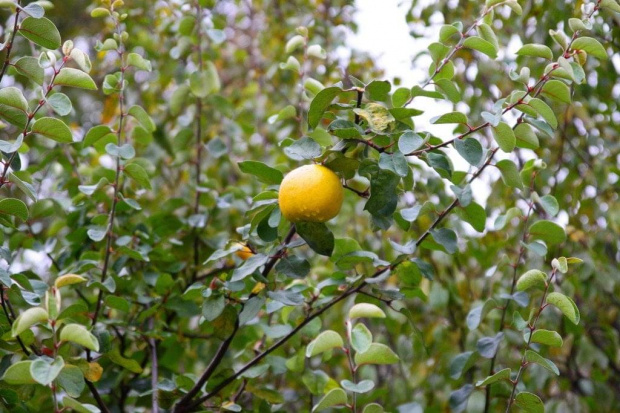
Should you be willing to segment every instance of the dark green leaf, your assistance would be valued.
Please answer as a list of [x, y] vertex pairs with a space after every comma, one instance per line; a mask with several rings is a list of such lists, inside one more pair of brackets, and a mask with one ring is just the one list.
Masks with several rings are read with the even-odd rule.
[[296, 226], [298, 234], [305, 240], [309, 247], [320, 255], [331, 256], [334, 249], [334, 236], [324, 223], [304, 222], [298, 222]]

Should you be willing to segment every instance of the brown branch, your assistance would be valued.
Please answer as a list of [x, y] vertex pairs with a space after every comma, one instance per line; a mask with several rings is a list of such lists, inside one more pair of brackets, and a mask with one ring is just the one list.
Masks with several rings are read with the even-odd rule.
[[97, 403], [100, 409], [103, 413], [110, 413], [109, 409], [107, 407], [103, 401], [97, 389], [93, 383], [88, 380], [84, 380], [87, 386], [91, 392]]
[[[5, 287], [2, 287], [2, 291], [0, 291], [0, 297], [1, 305], [2, 307], [8, 322], [9, 322], [9, 327], [12, 327], [13, 322], [10, 315], [8, 310], [7, 309], [7, 304], [8, 300], [5, 301], [4, 295], [4, 291]], [[20, 346], [26, 355], [26, 356], [30, 356], [30, 352], [27, 349], [19, 336], [15, 336]]]
[[[213, 390], [206, 395], [194, 401], [186, 406], [181, 406], [177, 405], [177, 409], [174, 410], [175, 413], [181, 413], [190, 411], [211, 398], [221, 391], [240, 376], [246, 371], [258, 363], [289, 340], [306, 325], [332, 307], [349, 296], [358, 292], [367, 284], [363, 281], [356, 286], [350, 286], [347, 290], [324, 306], [307, 317], [289, 333], [260, 354], [255, 357], [236, 372], [217, 385]], [[375, 272], [372, 277], [378, 276], [391, 268], [385, 267]]]
[[344, 188], [349, 190], [353, 192], [359, 196], [363, 198], [368, 198], [370, 194], [369, 193], [369, 189], [363, 190], [365, 191], [360, 191], [354, 188], [349, 186], [348, 184], [344, 183], [343, 186]]
[[[114, 191], [113, 190], [112, 204], [108, 220], [108, 226], [106, 234], [106, 247], [103, 266], [100, 281], [102, 284], [106, 281], [112, 250], [113, 229], [116, 213], [116, 208], [119, 200], [120, 184], [120, 178], [122, 170], [121, 159], [120, 155], [116, 156], [116, 166], [115, 181], [113, 185]], [[121, 74], [120, 78], [119, 105], [120, 111], [118, 128], [116, 132], [117, 142], [118, 147], [122, 144], [123, 138], [122, 134], [125, 116], [124, 109], [125, 72], [127, 68], [124, 63], [124, 46], [121, 34], [120, 23], [116, 18], [114, 21], [119, 40], [119, 46], [117, 50], [120, 61], [120, 68]], [[91, 327], [96, 325], [101, 308], [103, 296], [103, 289], [100, 289], [97, 298], [96, 308], [93, 317]], [[90, 353], [88, 353], [89, 358], [90, 360]]]
[[[507, 2], [503, 1], [488, 8], [485, 7], [482, 14], [480, 15], [468, 29], [460, 33], [460, 38], [458, 42], [452, 48], [448, 54], [435, 69], [433, 73], [421, 86], [422, 90], [423, 89], [428, 86], [432, 81], [441, 71], [445, 66], [463, 46], [464, 41], [472, 30], [476, 28], [484, 18], [487, 15], [495, 8]], [[410, 97], [407, 101], [404, 106], [409, 105], [413, 101], [414, 97]]]
[[[201, 183], [201, 173], [202, 141], [202, 113], [203, 105], [201, 97], [196, 97], [196, 143], [195, 141], [196, 153], [195, 170], [196, 186], [193, 213], [198, 215], [200, 206], [200, 199], [201, 193], [199, 187]], [[202, 54], [202, 8], [199, 2], [195, 0], [195, 5], [197, 17], [196, 28], [197, 40], [197, 57], [199, 70], [202, 71], [204, 64]], [[200, 239], [198, 233], [198, 229], [194, 228], [193, 250], [194, 260], [194, 266], [190, 284], [196, 281], [199, 263], [200, 245]]]
[[10, 64], [10, 57], [13, 46], [14, 39], [16, 34], [18, 30], [18, 19], [21, 12], [21, 0], [18, 0], [16, 10], [15, 19], [12, 32], [8, 43], [6, 49], [6, 54], [5, 58], [0, 74], [0, 83], [5, 75], [7, 69]]
[[[425, 240], [438, 225], [455, 207], [459, 205], [459, 200], [455, 199], [445, 210], [440, 213], [438, 217], [431, 225], [419, 238], [414, 245], [418, 246]], [[470, 183], [479, 177], [484, 170], [490, 165], [495, 155], [499, 148], [494, 148], [491, 152], [485, 163], [473, 174], [471, 178], [468, 182]]]
[[[54, 72], [50, 81], [50, 83], [45, 90], [44, 96], [39, 101], [33, 112], [29, 113], [27, 117], [27, 121], [22, 132], [24, 141], [30, 133], [28, 129], [32, 120], [39, 111], [45, 104], [48, 96], [51, 92], [55, 85], [54, 82], [57, 76], [61, 70], [70, 59], [70, 57], [64, 56], [58, 68], [54, 68]], [[18, 151], [14, 151], [5, 163], [0, 177], [0, 189], [9, 181], [6, 176], [11, 165], [18, 153]]]
[[537, 323], [542, 312], [547, 305], [545, 303], [548, 291], [556, 274], [557, 269], [553, 268], [549, 281], [546, 284], [540, 304], [534, 320], [529, 326], [530, 334], [527, 342], [524, 348], [520, 366], [516, 377], [513, 383], [511, 394], [507, 404], [506, 413], [509, 413], [512, 405], [513, 404], [517, 386], [524, 371], [528, 364], [525, 359], [528, 350], [530, 346], [533, 334], [536, 329]]
[[[534, 207], [534, 203], [530, 200], [528, 204], [528, 210], [523, 223], [523, 233], [521, 239], [521, 244], [518, 256], [512, 266], [513, 267], [512, 282], [510, 291], [510, 295], [514, 294], [514, 292], [516, 285], [519, 265], [522, 259], [524, 259], [527, 249], [523, 246], [529, 235], [527, 228], [530, 217]], [[505, 320], [511, 300], [506, 298], [503, 308], [498, 332], [502, 332], [505, 328]], [[491, 384], [485, 388], [485, 406], [484, 413], [489, 413], [491, 394]], [[496, 363], [498, 352], [496, 352], [491, 359], [488, 376], [494, 374], [495, 363]], [[535, 172], [529, 188], [530, 195], [532, 194], [536, 174]]]
[[[192, 399], [196, 396], [203, 386], [223, 360], [226, 353], [236, 334], [240, 329], [238, 317], [235, 322], [235, 326], [229, 337], [221, 344], [207, 368], [200, 378], [188, 392], [176, 405], [172, 412], [178, 413], [186, 411], [203, 402], [192, 402]], [[272, 256], [272, 257], [265, 265], [261, 274], [266, 278], [271, 270], [282, 256], [284, 251], [296, 233], [295, 225], [291, 224], [289, 231], [286, 236], [281, 245], [282, 247], [280, 251]], [[242, 310], [244, 305], [242, 302], [241, 308]], [[251, 294], [251, 297], [256, 294]]]

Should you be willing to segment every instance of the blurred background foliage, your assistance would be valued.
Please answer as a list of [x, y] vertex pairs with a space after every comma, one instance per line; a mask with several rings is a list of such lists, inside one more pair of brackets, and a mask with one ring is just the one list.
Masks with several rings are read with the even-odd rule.
[[[178, 388], [191, 387], [183, 377], [199, 374], [215, 352], [226, 326], [195, 320], [201, 312], [199, 301], [183, 299], [194, 269], [193, 240], [198, 233], [201, 263], [230, 240], [243, 238], [252, 215], [252, 199], [265, 186], [240, 170], [237, 162], [254, 159], [285, 171], [302, 164], [288, 159], [282, 150], [308, 131], [304, 115], [310, 101], [299, 84], [311, 77], [327, 86], [341, 81], [350, 86], [348, 74], [366, 82], [382, 76], [380, 68], [363, 51], [351, 50], [351, 60], [342, 57], [346, 29], [355, 30], [353, 1], [320, 0], [200, 0], [205, 31], [199, 40], [195, 32], [196, 5], [180, 0], [135, 0], [127, 2], [127, 48], [151, 60], [153, 72], [128, 72], [127, 102], [141, 105], [158, 125], [154, 134], [134, 126], [130, 137], [140, 162], [151, 176], [152, 192], [127, 182], [123, 194], [140, 201], [140, 212], [121, 202], [117, 216], [116, 241], [131, 246], [131, 253], [113, 255], [114, 295], [128, 304], [108, 303], [97, 337], [137, 365], [132, 371], [104, 357], [99, 360], [105, 371], [97, 385], [112, 411], [147, 411], [151, 403], [148, 337], [158, 339], [161, 406], [179, 397]], [[596, 15], [593, 33], [615, 56], [607, 61], [587, 61], [587, 82], [572, 90], [574, 104], [555, 107], [560, 126], [553, 137], [544, 137], [536, 153], [548, 166], [536, 176], [533, 188], [540, 194], [553, 194], [558, 200], [569, 241], [551, 249], [546, 257], [575, 256], [585, 261], [559, 282], [582, 310], [582, 323], [575, 327], [556, 314], [551, 319], [565, 338], [564, 346], [550, 354], [562, 373], [557, 379], [536, 366], [527, 371], [524, 381], [546, 401], [548, 412], [617, 411], [620, 401], [620, 251], [620, 202], [618, 198], [620, 150], [619, 15]], [[494, 171], [487, 180], [492, 190], [487, 202], [488, 230], [480, 235], [454, 214], [446, 224], [461, 234], [457, 255], [422, 249], [416, 254], [432, 266], [433, 279], [422, 278], [419, 289], [404, 301], [412, 314], [411, 324], [401, 313], [389, 310], [387, 319], [368, 323], [376, 338], [390, 345], [400, 356], [402, 364], [363, 369], [360, 376], [375, 379], [376, 389], [359, 397], [360, 403], [380, 401], [389, 412], [446, 412], [452, 391], [487, 375], [488, 360], [481, 360], [461, 378], [452, 376], [449, 365], [457, 354], [475, 349], [478, 338], [496, 334], [500, 311], [492, 311], [478, 330], [467, 329], [467, 312], [488, 298], [508, 291], [523, 234], [521, 219], [515, 218], [500, 230], [491, 230], [494, 220], [514, 206], [526, 212], [524, 194], [505, 187]], [[86, 197], [77, 186], [95, 184], [102, 176], [113, 182], [110, 157], [100, 150], [33, 141], [23, 159], [41, 199], [33, 206], [28, 224], [0, 235], [0, 241], [11, 250], [13, 265], [29, 278], [46, 281], [67, 270], [97, 274], [103, 248], [88, 238], [86, 230], [106, 213], [109, 190]], [[304, 359], [305, 346], [321, 329], [341, 330], [347, 306], [340, 303], [264, 360], [270, 369], [258, 379], [250, 376], [238, 403], [250, 411], [308, 411], [324, 392], [313, 390], [324, 377], [315, 371], [321, 369], [330, 376], [328, 387], [349, 373], [345, 356], [335, 353], [320, 359]], [[456, 81], [462, 90], [462, 101], [454, 106], [477, 124], [483, 121], [480, 114], [516, 88], [507, 71], [516, 64], [505, 54], [493, 61], [464, 50], [455, 56]], [[501, 46], [513, 42], [554, 44], [547, 30], [564, 27], [570, 17], [580, 17], [581, 1], [527, 0], [522, 17], [496, 15], [495, 28]], [[63, 39], [74, 39], [75, 45], [90, 52], [93, 65], [91, 75], [100, 86], [106, 75], [118, 69], [114, 55], [95, 52], [95, 45], [114, 29], [106, 21], [91, 18], [92, 1], [61, 0], [46, 15], [56, 23]], [[347, 191], [345, 205], [331, 227], [337, 238], [349, 237], [387, 261], [395, 257], [388, 240], [415, 240], [434, 220], [433, 214], [423, 215], [405, 232], [393, 225], [389, 231], [377, 231], [363, 210], [364, 200]], [[304, 308], [288, 308], [241, 330], [230, 353], [208, 386], [229, 375], [240, 360], [247, 360], [282, 333], [267, 325], [269, 319], [280, 327], [303, 316]], [[429, 27], [461, 21], [467, 26], [479, 16], [481, 6], [475, 1], [412, 2], [407, 18], [413, 37], [427, 36]], [[74, 110], [66, 119], [76, 136], [83, 136], [92, 126], [113, 122], [119, 116], [117, 95], [69, 90]], [[195, 164], [198, 148], [194, 143], [198, 105], [186, 92], [188, 75], [198, 67], [197, 49], [219, 72], [221, 90], [204, 98], [200, 123], [203, 139], [200, 187], [196, 187]], [[430, 201], [440, 212], [454, 199], [445, 181], [423, 163], [414, 163], [415, 187], [400, 202], [401, 208]], [[299, 26], [307, 26], [309, 42], [327, 50], [326, 60], [297, 57], [303, 64], [304, 78], [279, 66], [286, 61], [285, 45]], [[23, 403], [10, 411], [52, 411], [50, 393], [32, 385], [18, 388]], [[297, 253], [313, 264], [307, 283], [314, 286], [338, 274], [334, 264], [306, 249]], [[514, 365], [520, 356], [520, 336], [509, 330], [499, 352], [498, 365]], [[548, 260], [527, 253], [519, 268], [543, 268]], [[474, 391], [467, 411], [482, 412], [485, 393]], [[270, 119], [288, 104], [297, 108], [296, 116], [282, 121]], [[95, 288], [84, 287], [77, 291], [92, 307]], [[28, 42], [17, 43], [15, 56], [31, 54]], [[526, 149], [515, 153], [520, 168], [532, 155]], [[196, 223], [193, 199], [198, 190], [201, 222]], [[272, 245], [252, 236], [250, 243], [260, 249]], [[533, 78], [543, 73], [544, 65], [530, 65]], [[13, 81], [28, 88], [28, 80], [11, 72]], [[358, 265], [356, 272], [368, 275], [370, 266]], [[287, 361], [297, 357], [302, 365], [292, 369]], [[17, 307], [28, 306], [17, 296], [11, 297]], [[198, 276], [204, 278], [214, 268], [201, 268]], [[23, 197], [15, 187], [5, 191], [15, 197]], [[499, 399], [490, 411], [499, 411], [505, 403]], [[387, 284], [398, 285], [398, 274], [393, 274]], [[81, 299], [69, 293], [66, 305]], [[382, 303], [361, 295], [356, 300]], [[9, 13], [0, 16], [7, 26]], [[223, 400], [233, 397], [230, 387]], [[85, 391], [82, 400], [93, 402]], [[335, 285], [327, 293], [338, 294]]]

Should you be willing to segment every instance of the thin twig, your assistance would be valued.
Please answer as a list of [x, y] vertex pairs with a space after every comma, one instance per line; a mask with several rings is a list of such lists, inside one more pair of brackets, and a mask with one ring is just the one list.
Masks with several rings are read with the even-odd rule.
[[[120, 155], [116, 155], [116, 165], [115, 180], [113, 186], [112, 206], [109, 214], [106, 235], [106, 247], [102, 271], [100, 281], [102, 284], [106, 281], [112, 250], [113, 232], [116, 213], [116, 208], [119, 200], [120, 186], [121, 185], [120, 178], [122, 170], [121, 159]], [[116, 18], [114, 21], [119, 40], [119, 45], [117, 51], [119, 56], [121, 77], [120, 75], [119, 105], [120, 111], [118, 128], [116, 132], [117, 141], [117, 145], [121, 146], [123, 142], [123, 134], [125, 114], [124, 111], [125, 72], [127, 68], [124, 61], [124, 46], [121, 34], [120, 23]], [[96, 325], [101, 308], [103, 296], [103, 289], [100, 289], [98, 294], [95, 311], [92, 320], [92, 326]]]
[[18, 19], [21, 12], [21, 0], [18, 0], [16, 10], [15, 19], [12, 32], [8, 43], [6, 47], [6, 54], [5, 58], [0, 74], [0, 83], [5, 75], [7, 69], [10, 64], [10, 57], [14, 42], [15, 36], [18, 30]]
[[526, 356], [530, 346], [533, 334], [536, 329], [537, 323], [542, 312], [546, 306], [546, 299], [549, 288], [556, 274], [557, 269], [553, 268], [549, 281], [546, 284], [537, 313], [532, 323], [528, 326], [530, 331], [527, 343], [524, 348], [520, 366], [516, 377], [513, 383], [511, 394], [507, 404], [506, 413], [509, 413], [510, 409], [513, 404], [517, 386], [524, 371], [528, 364], [526, 361]]
[[[200, 190], [201, 178], [201, 169], [203, 145], [202, 144], [202, 114], [203, 105], [201, 97], [196, 97], [196, 115], [195, 119], [196, 127], [195, 146], [196, 150], [195, 171], [196, 186], [193, 212], [196, 216], [200, 210], [200, 200], [201, 194]], [[195, 5], [197, 17], [196, 29], [197, 41], [196, 51], [199, 71], [202, 72], [204, 65], [202, 54], [202, 43], [203, 39], [202, 32], [202, 8], [199, 2], [195, 0]], [[196, 282], [200, 257], [200, 241], [198, 228], [194, 228], [193, 250], [194, 260], [194, 266], [190, 285]]]

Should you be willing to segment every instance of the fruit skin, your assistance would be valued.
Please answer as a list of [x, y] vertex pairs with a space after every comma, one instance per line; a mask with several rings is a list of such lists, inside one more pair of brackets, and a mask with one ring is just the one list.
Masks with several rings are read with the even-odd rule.
[[336, 216], [339, 212], [343, 203], [344, 191], [339, 178], [333, 171], [326, 167], [319, 165], [306, 165], [289, 172], [281, 183], [279, 194], [279, 205], [283, 216], [291, 222], [325, 222]]
[[236, 255], [241, 259], [245, 261], [249, 258], [254, 255], [254, 252], [246, 245], [244, 245], [241, 249], [235, 252], [235, 256]]

